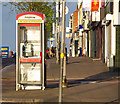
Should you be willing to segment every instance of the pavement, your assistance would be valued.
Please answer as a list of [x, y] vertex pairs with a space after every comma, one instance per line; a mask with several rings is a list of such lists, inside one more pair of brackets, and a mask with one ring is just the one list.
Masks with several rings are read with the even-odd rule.
[[1, 69], [14, 63], [15, 63], [15, 58], [0, 58], [0, 69]]
[[[112, 104], [114, 103], [119, 104], [120, 99], [118, 91], [119, 91], [119, 73], [117, 72], [110, 72], [108, 68], [106, 66], [102, 61], [98, 59], [94, 59], [86, 57], [76, 57], [74, 58], [70, 57], [67, 66], [67, 80], [68, 86], [67, 88], [63, 88], [63, 102], [74, 103], [81, 103], [79, 104], [86, 103], [92, 103], [96, 104], [97, 103], [108, 104]], [[15, 64], [12, 65], [3, 69], [2, 72], [2, 79], [1, 77], [2, 85], [2, 89], [1, 87], [2, 93], [2, 97], [0, 101], [0, 102], [9, 103], [40, 103], [48, 102], [46, 103], [54, 102], [58, 102], [59, 92], [59, 71], [60, 65], [56, 64], [56, 59], [54, 58], [52, 59], [47, 59], [47, 85], [45, 90], [25, 90], [15, 91]]]

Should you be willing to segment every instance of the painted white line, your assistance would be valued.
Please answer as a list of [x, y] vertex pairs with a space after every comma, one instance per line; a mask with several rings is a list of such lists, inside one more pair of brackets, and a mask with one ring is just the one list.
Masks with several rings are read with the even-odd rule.
[[88, 83], [97, 83], [97, 81], [91, 81]]
[[81, 81], [81, 84], [92, 84], [97, 83], [97, 81]]
[[102, 60], [99, 58], [94, 58], [96, 59], [92, 59], [93, 61]]
[[103, 82], [97, 82], [100, 83], [119, 83], [119, 81], [105, 81]]
[[43, 99], [24, 99], [26, 100], [22, 99], [16, 99], [12, 98], [14, 99], [6, 99], [0, 100], [0, 103], [38, 103], [43, 102]]
[[[67, 78], [67, 80], [81, 80], [86, 78]], [[47, 79], [48, 81], [55, 80], [59, 80], [59, 78], [50, 78], [52, 79]]]
[[7, 70], [9, 68], [15, 64], [10, 64], [12, 65], [7, 66], [0, 70], [2, 70], [2, 72], [3, 72]]

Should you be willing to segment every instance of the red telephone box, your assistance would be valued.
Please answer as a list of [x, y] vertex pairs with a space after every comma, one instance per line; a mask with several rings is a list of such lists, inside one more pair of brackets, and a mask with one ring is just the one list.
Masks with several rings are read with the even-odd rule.
[[36, 12], [24, 12], [26, 13], [21, 13], [17, 15], [16, 20], [16, 91], [20, 90], [21, 89], [40, 89], [44, 90], [45, 89], [46, 81], [46, 74], [45, 61], [44, 63], [45, 57], [45, 27], [46, 19], [44, 14]]

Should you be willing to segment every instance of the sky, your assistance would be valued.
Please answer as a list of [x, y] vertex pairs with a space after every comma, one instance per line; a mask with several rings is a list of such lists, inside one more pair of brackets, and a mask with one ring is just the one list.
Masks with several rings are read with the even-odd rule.
[[[10, 6], [8, 5], [9, 6], [4, 6], [0, 4], [0, 14], [3, 16], [0, 16], [0, 22], [3, 24], [0, 24], [0, 28], [2, 32], [1, 31], [2, 35], [0, 35], [0, 40], [1, 38], [0, 42], [2, 42], [2, 46], [9, 46], [9, 47], [11, 51], [15, 51], [16, 49], [16, 14], [13, 10], [12, 14], [9, 14], [10, 10]], [[69, 26], [69, 20], [71, 13], [72, 13], [76, 10], [77, 2], [66, 2], [66, 6], [68, 7], [69, 11], [67, 15], [66, 16], [66, 27]], [[67, 38], [66, 40], [66, 46], [70, 47], [69, 46], [69, 42]]]
[[15, 51], [16, 43], [16, 28], [15, 25], [16, 27], [15, 21], [16, 23], [16, 13], [14, 12], [11, 13], [13, 14], [9, 14], [10, 10], [10, 7], [8, 6], [3, 6], [2, 4], [2, 46], [9, 46], [10, 50]]
[[2, 6], [0, 2], [0, 48], [2, 45]]
[[[66, 27], [69, 27], [69, 22], [70, 16], [73, 12], [77, 10], [77, 2], [71, 2], [73, 3], [69, 2], [66, 2], [66, 6], [68, 7], [69, 11], [67, 15], [66, 16]], [[69, 38], [66, 38], [65, 41], [67, 49], [67, 54], [69, 51], [69, 45], [70, 47], [69, 40], [70, 42]]]

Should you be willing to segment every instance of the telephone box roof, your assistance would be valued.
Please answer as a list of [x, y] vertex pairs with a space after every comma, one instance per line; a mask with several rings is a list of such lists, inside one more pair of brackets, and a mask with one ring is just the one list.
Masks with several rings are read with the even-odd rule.
[[16, 19], [17, 21], [18, 19], [18, 18], [24, 15], [36, 15], [42, 18], [42, 20], [46, 19], [44, 18], [44, 14], [37, 12], [22, 12], [24, 13], [17, 14]]

